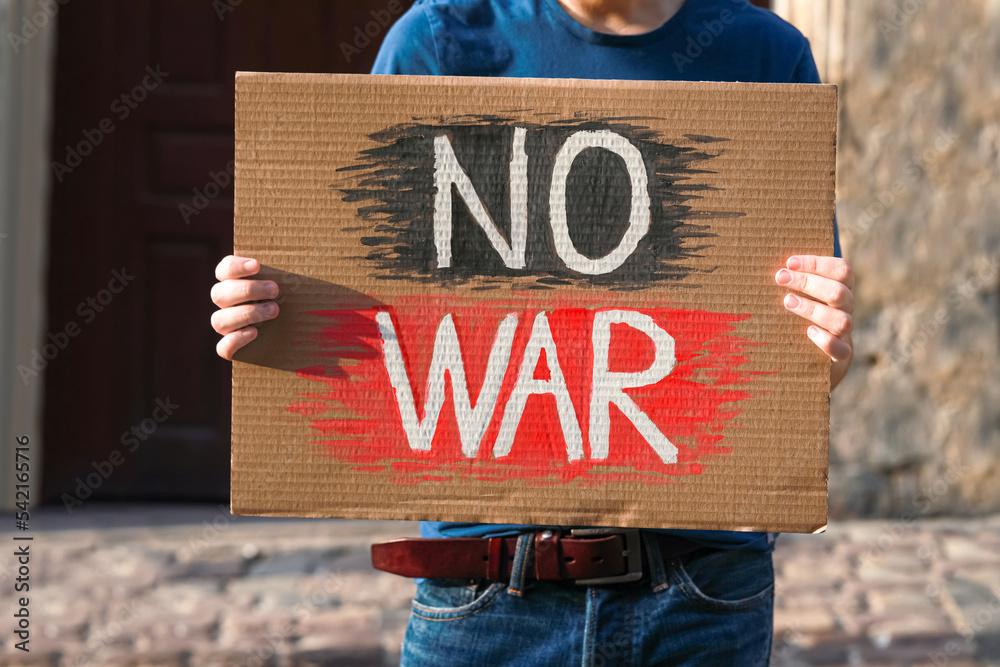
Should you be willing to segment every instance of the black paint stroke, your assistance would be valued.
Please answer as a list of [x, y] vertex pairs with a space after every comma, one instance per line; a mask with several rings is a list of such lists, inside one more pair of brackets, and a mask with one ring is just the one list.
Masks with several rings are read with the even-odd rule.
[[[535, 276], [534, 289], [553, 289], [561, 285], [600, 286], [614, 290], [639, 290], [667, 280], [677, 281], [695, 270], [683, 263], [708, 247], [704, 239], [715, 236], [704, 222], [711, 219], [737, 217], [744, 213], [696, 211], [692, 205], [710, 186], [692, 181], [698, 174], [713, 173], [695, 166], [719, 155], [692, 147], [661, 143], [660, 134], [639, 123], [649, 118], [572, 119], [530, 123], [498, 116], [471, 115], [428, 122], [421, 118], [369, 135], [378, 146], [360, 152], [357, 164], [337, 169], [342, 172], [357, 172], [349, 187], [331, 185], [342, 193], [344, 202], [357, 203], [359, 218], [368, 222], [372, 233], [361, 240], [370, 250], [364, 257], [375, 267], [371, 277], [386, 280], [413, 280], [443, 284], [475, 283], [474, 290], [501, 289], [507, 280], [488, 280], [496, 277]], [[642, 152], [649, 177], [651, 228], [630, 258], [614, 272], [601, 275], [584, 275], [567, 268], [555, 252], [548, 215], [551, 176], [557, 151], [571, 134], [584, 130], [609, 130], [627, 138]], [[506, 268], [456, 190], [453, 194], [452, 267], [438, 269], [433, 234], [434, 196], [434, 137], [448, 133], [455, 153], [501, 233], [509, 240], [509, 170], [515, 126], [527, 129], [525, 148], [528, 158], [528, 232], [525, 270]], [[575, 160], [567, 182], [567, 217], [576, 250], [590, 258], [599, 258], [615, 248], [628, 228], [631, 186], [624, 162], [617, 154], [598, 149], [585, 149]], [[698, 135], [685, 135], [694, 144], [723, 142], [729, 139]]]

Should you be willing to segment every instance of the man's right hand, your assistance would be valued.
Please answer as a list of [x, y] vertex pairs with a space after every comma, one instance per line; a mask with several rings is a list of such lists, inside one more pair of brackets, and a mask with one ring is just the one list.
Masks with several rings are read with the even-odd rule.
[[279, 309], [277, 303], [270, 301], [278, 296], [278, 285], [271, 280], [244, 280], [260, 272], [260, 265], [257, 260], [229, 255], [216, 266], [216, 277], [220, 282], [212, 286], [211, 299], [220, 309], [212, 314], [211, 321], [213, 328], [224, 337], [217, 343], [217, 353], [223, 358], [232, 360], [235, 352], [256, 338], [258, 331], [252, 324], [272, 319], [277, 316]]

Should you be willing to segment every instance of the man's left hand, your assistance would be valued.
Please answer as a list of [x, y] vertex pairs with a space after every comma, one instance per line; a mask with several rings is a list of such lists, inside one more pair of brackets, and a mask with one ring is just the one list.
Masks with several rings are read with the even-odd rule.
[[853, 356], [851, 333], [853, 326], [853, 293], [854, 279], [851, 265], [841, 258], [806, 255], [795, 255], [787, 260], [786, 267], [776, 273], [775, 282], [800, 294], [789, 293], [783, 298], [786, 309], [813, 323], [807, 330], [807, 335], [833, 362], [831, 369], [831, 389], [837, 385], [847, 372]]

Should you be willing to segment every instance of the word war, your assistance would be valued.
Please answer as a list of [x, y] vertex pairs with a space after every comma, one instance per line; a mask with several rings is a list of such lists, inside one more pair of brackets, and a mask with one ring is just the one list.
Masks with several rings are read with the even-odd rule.
[[[470, 397], [461, 349], [452, 316], [446, 314], [437, 328], [427, 386], [423, 420], [418, 417], [409, 376], [398, 341], [391, 315], [383, 311], [376, 315], [383, 347], [383, 360], [395, 394], [399, 413], [409, 446], [416, 451], [430, 451], [445, 397], [445, 372], [449, 376], [463, 455], [476, 458], [488, 425], [496, 409], [502, 383], [511, 357], [517, 314], [507, 315], [500, 326], [490, 351], [483, 385], [474, 407]], [[608, 310], [595, 313], [592, 337], [593, 360], [590, 389], [589, 422], [591, 459], [606, 459], [608, 455], [611, 405], [617, 406], [664, 463], [676, 463], [677, 449], [624, 390], [654, 385], [668, 376], [676, 363], [673, 338], [648, 315], [632, 310]], [[554, 396], [569, 462], [584, 457], [581, 430], [563, 373], [558, 362], [559, 357], [546, 312], [535, 315], [515, 384], [504, 408], [497, 438], [493, 447], [493, 457], [509, 455], [529, 397], [535, 395]], [[625, 324], [646, 335], [654, 347], [654, 358], [649, 368], [636, 372], [613, 372], [609, 369], [611, 324]], [[544, 355], [548, 379], [536, 379], [535, 372]]]

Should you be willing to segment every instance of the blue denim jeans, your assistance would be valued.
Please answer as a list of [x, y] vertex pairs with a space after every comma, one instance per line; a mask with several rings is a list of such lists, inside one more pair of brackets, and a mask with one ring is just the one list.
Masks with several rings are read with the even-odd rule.
[[672, 667], [752, 667], [768, 665], [772, 639], [774, 578], [770, 551], [704, 549], [664, 562], [655, 541], [643, 535], [650, 563], [648, 576], [633, 584], [610, 586], [578, 586], [568, 582], [540, 582], [523, 576], [531, 560], [533, 541], [528, 535], [520, 537], [510, 583], [474, 583], [469, 580], [429, 579], [419, 584], [402, 649], [402, 667], [436, 667], [456, 665], [529, 667], [534, 665], [588, 667], [668, 665]]

